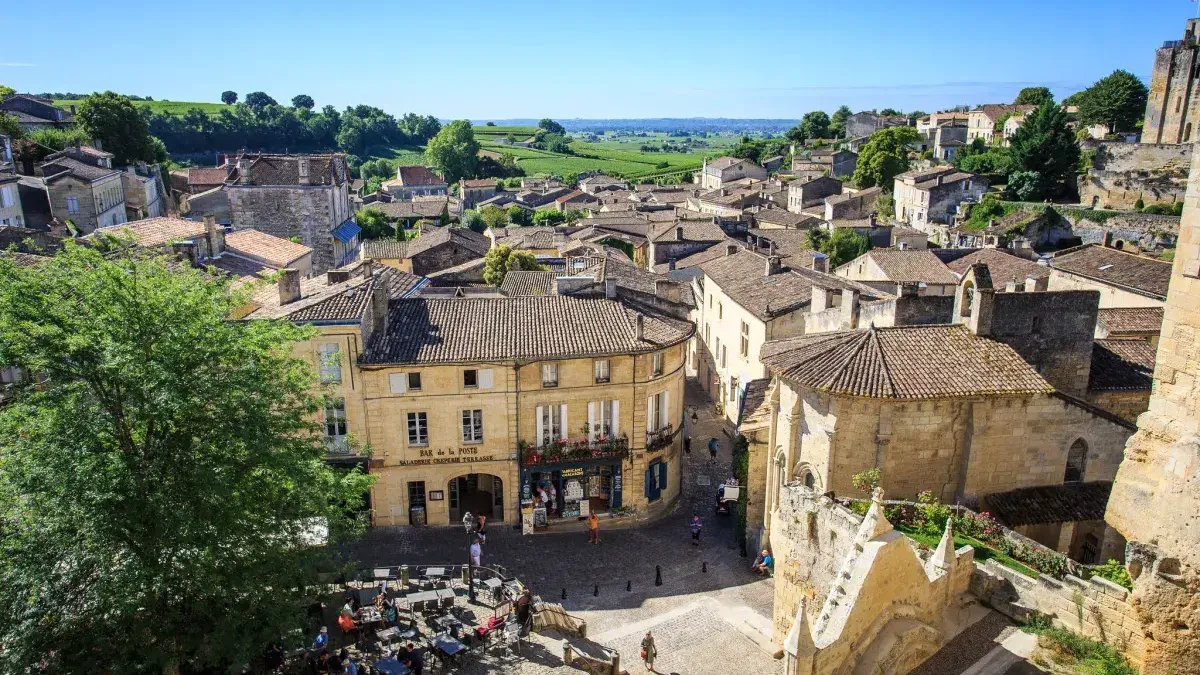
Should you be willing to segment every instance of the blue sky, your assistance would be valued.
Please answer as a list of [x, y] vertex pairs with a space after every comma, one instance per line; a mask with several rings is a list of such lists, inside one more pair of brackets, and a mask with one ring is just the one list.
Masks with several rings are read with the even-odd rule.
[[[540, 2], [513, 0], [433, 2], [245, 1], [224, 5], [132, 1], [118, 4], [60, 0], [53, 2], [15, 2], [4, 11], [7, 25], [0, 46], [0, 82], [22, 91], [115, 91], [175, 100], [217, 101], [222, 90], [265, 91], [282, 102], [304, 92], [321, 105], [373, 104], [396, 114], [411, 111], [447, 118], [493, 119], [549, 116], [561, 118], [706, 117], [799, 118], [805, 111], [838, 107], [936, 110], [957, 105], [1009, 101], [1022, 86], [1047, 84], [1060, 99], [1120, 67], [1149, 80], [1155, 50], [1164, 40], [1178, 39], [1198, 6], [1186, 0], [1018, 0], [938, 3], [808, 0]], [[43, 26], [54, 30], [20, 30], [20, 26]]]

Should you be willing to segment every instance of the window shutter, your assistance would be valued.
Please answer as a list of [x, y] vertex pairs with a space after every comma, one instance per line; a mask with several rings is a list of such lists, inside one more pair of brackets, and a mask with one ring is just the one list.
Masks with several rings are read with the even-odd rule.
[[392, 393], [405, 393], [407, 389], [407, 373], [394, 373], [389, 375], [390, 389]]
[[569, 433], [569, 429], [567, 415], [567, 404], [560, 404], [560, 437], [564, 440], [568, 438]]
[[663, 394], [662, 405], [663, 409], [660, 413], [660, 419], [666, 423], [660, 425], [660, 428], [665, 427], [667, 423], [672, 424], [676, 421], [671, 418], [670, 397], [669, 390], [664, 390]]
[[588, 402], [588, 432], [587, 436], [589, 441], [593, 441], [596, 439], [595, 428], [595, 402]]
[[647, 398], [646, 419], [646, 427], [647, 433], [652, 433], [657, 430], [654, 425], [656, 424], [657, 418], [657, 414], [654, 403], [655, 403], [653, 396]]
[[544, 432], [544, 420], [545, 406], [537, 406], [536, 410], [535, 423], [536, 428], [535, 435], [535, 446], [541, 446]]
[[653, 479], [653, 474], [654, 468], [651, 467], [645, 470], [644, 489], [646, 499], [649, 500], [651, 496], [651, 490]]
[[659, 472], [659, 490], [665, 492], [667, 488], [667, 474], [668, 462], [663, 462], [657, 465]]
[[493, 387], [493, 371], [490, 369], [482, 369], [478, 371], [477, 383], [479, 388], [486, 389]]
[[611, 433], [614, 438], [619, 437], [619, 421], [620, 417], [619, 408], [619, 399], [612, 399], [612, 418]]

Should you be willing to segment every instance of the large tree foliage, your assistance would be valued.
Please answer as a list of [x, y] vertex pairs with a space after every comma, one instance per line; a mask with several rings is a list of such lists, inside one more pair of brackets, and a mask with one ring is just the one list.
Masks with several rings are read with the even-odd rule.
[[236, 103], [238, 99], [238, 94], [231, 90], [227, 90], [221, 93], [221, 102], [227, 105], [232, 105]]
[[329, 549], [307, 546], [314, 523], [326, 522], [332, 541], [339, 542], [362, 527], [355, 516], [370, 478], [358, 472], [335, 473], [326, 463], [312, 418], [317, 411], [312, 364], [293, 356], [292, 344], [312, 336], [312, 331], [279, 321], [230, 321], [230, 313], [247, 299], [198, 269], [175, 270], [165, 259], [118, 252], [114, 256], [71, 245], [39, 268], [22, 268], [0, 255], [0, 367], [14, 366], [33, 376], [7, 391], [10, 400], [0, 410], [0, 668], [10, 672], [194, 673], [233, 666], [258, 655], [266, 644], [302, 626], [320, 566], [330, 570]]
[[816, 139], [828, 138], [830, 129], [831, 121], [829, 115], [822, 111], [812, 111], [804, 115], [801, 121], [800, 126], [804, 136], [807, 138]]
[[272, 97], [265, 93], [260, 91], [255, 91], [247, 94], [245, 98], [245, 102], [251, 109], [260, 110], [268, 106], [274, 106], [278, 105], [277, 101]]
[[16, 117], [0, 110], [0, 133], [9, 136], [13, 141], [24, 137], [24, 131]]
[[80, 127], [90, 138], [102, 140], [104, 151], [114, 153], [114, 165], [123, 165], [133, 161], [155, 161], [155, 152], [147, 122], [129, 98], [108, 91], [86, 96], [77, 108], [77, 121]]
[[1074, 179], [1080, 155], [1079, 145], [1072, 130], [1067, 126], [1067, 115], [1061, 107], [1051, 102], [1046, 102], [1026, 117], [1022, 125], [1010, 139], [1010, 151], [1013, 172], [1037, 172], [1036, 188], [1028, 187], [1031, 177], [1023, 177], [1023, 187], [1026, 198], [1033, 199], [1054, 198], [1067, 194]]
[[815, 228], [808, 231], [806, 238], [809, 248], [824, 253], [829, 256], [829, 269], [833, 269], [862, 255], [871, 249], [870, 239], [866, 235], [860, 234], [849, 228], [836, 228], [831, 236], [827, 230]]
[[470, 120], [455, 120], [440, 130], [429, 142], [426, 149], [426, 160], [444, 174], [448, 182], [455, 182], [464, 177], [472, 174], [477, 160], [477, 155], [480, 146], [474, 135]]
[[879, 186], [889, 190], [892, 186], [894, 177], [909, 168], [909, 145], [920, 141], [919, 133], [911, 126], [886, 127], [871, 135], [859, 154], [853, 180], [859, 188]]
[[382, 211], [376, 208], [367, 207], [356, 212], [355, 221], [362, 229], [364, 239], [377, 239], [395, 236], [395, 230], [386, 214]]
[[0, 85], [0, 98], [11, 95], [16, 93], [16, 90], [11, 87], [1, 84]]
[[836, 110], [831, 117], [830, 122], [830, 130], [836, 137], [841, 138], [845, 137], [846, 131], [845, 127], [848, 119], [853, 115], [852, 110], [847, 106], [843, 105]]
[[485, 266], [483, 275], [486, 282], [495, 286], [500, 286], [508, 272], [523, 270], [544, 270], [545, 268], [538, 263], [534, 254], [530, 251], [516, 250], [506, 245], [500, 245], [489, 250], [485, 257]]
[[1113, 132], [1134, 131], [1143, 120], [1147, 103], [1148, 89], [1135, 75], [1123, 70], [1116, 70], [1090, 87], [1072, 98], [1078, 107], [1078, 120], [1085, 125], [1101, 123], [1108, 125]]
[[292, 97], [292, 107], [297, 108], [311, 110], [315, 107], [315, 102], [311, 96], [304, 94], [300, 94]]
[[1004, 182], [1012, 170], [1012, 158], [1008, 148], [997, 146], [990, 146], [979, 137], [969, 144], [962, 147], [953, 159], [953, 163], [956, 167], [968, 172], [988, 176], [1000, 182]]
[[1033, 105], [1040, 106], [1047, 102], [1053, 102], [1054, 98], [1048, 87], [1027, 87], [1021, 89], [1014, 101], [1014, 105]]
[[544, 130], [549, 133], [566, 134], [565, 128], [557, 122], [549, 118], [544, 118], [539, 121], [538, 128]]

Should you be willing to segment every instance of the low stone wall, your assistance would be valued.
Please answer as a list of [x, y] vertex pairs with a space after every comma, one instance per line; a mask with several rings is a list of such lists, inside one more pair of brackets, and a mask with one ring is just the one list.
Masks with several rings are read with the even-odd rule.
[[[1029, 239], [1033, 246], [1054, 245], [1064, 238], [1079, 237], [1083, 243], [1102, 243], [1107, 235], [1111, 234], [1114, 245], [1119, 242], [1129, 242], [1142, 248], [1173, 247], [1178, 236], [1180, 216], [1149, 214], [1130, 211], [1092, 209], [1076, 206], [1055, 204], [1050, 206], [1061, 216], [1061, 222], [1051, 223], [1051, 219], [1035, 218], [1028, 223], [1022, 235]], [[1048, 206], [1043, 203], [1008, 201], [1004, 204], [1021, 206], [1032, 212], [1040, 212]]]
[[1057, 625], [1080, 634], [1118, 646], [1135, 665], [1143, 660], [1144, 649], [1142, 625], [1130, 600], [1130, 591], [1103, 578], [1093, 577], [1087, 580], [1068, 575], [1061, 581], [1045, 575], [1031, 578], [990, 560], [986, 564], [976, 565], [968, 590], [978, 598], [987, 602], [998, 611], [1020, 622], [1027, 622], [1036, 614], [1047, 616]]

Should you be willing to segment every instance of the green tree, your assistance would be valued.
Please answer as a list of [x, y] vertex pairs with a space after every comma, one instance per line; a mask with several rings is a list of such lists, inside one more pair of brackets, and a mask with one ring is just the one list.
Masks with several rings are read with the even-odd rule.
[[853, 114], [851, 110], [848, 106], [843, 105], [837, 109], [830, 119], [830, 130], [837, 138], [844, 138], [846, 134], [845, 126], [847, 121]]
[[572, 154], [569, 144], [569, 139], [564, 135], [557, 133], [545, 133], [539, 135], [533, 146], [540, 148], [539, 149], [562, 154]]
[[1117, 70], [1097, 82], [1074, 98], [1078, 107], [1078, 121], [1085, 126], [1101, 123], [1108, 125], [1113, 133], [1134, 131], [1143, 120], [1147, 103], [1148, 89], [1135, 75], [1123, 70]]
[[0, 111], [0, 133], [8, 136], [13, 140], [17, 140], [24, 137], [24, 131], [16, 117], [7, 113]]
[[427, 161], [441, 172], [449, 182], [456, 182], [461, 178], [471, 175], [477, 161], [477, 155], [480, 146], [474, 135], [471, 123], [467, 120], [456, 120], [441, 129], [428, 143], [425, 154]]
[[784, 137], [790, 142], [798, 145], [802, 145], [806, 139], [805, 132], [801, 124], [797, 124], [784, 133]]
[[549, 118], [544, 118], [539, 121], [538, 128], [544, 130], [548, 133], [565, 134], [566, 132], [565, 128], [560, 124]]
[[1040, 174], [1036, 171], [1017, 171], [1010, 174], [1006, 188], [1008, 198], [1018, 201], [1032, 201], [1041, 197], [1042, 181]]
[[227, 105], [232, 105], [236, 103], [238, 99], [238, 94], [231, 90], [227, 90], [222, 93], [220, 98], [222, 102]]
[[1051, 102], [1047, 102], [1026, 116], [1024, 123], [1010, 139], [1010, 151], [1013, 171], [1036, 172], [1039, 176], [1038, 188], [1029, 192], [1029, 199], [1055, 198], [1067, 194], [1074, 179], [1080, 156], [1079, 146], [1072, 131], [1067, 124], [1067, 116], [1061, 107]]
[[866, 253], [871, 247], [870, 239], [866, 235], [860, 234], [849, 228], [836, 228], [827, 243], [824, 252], [829, 255], [829, 269], [833, 269]]
[[532, 214], [527, 210], [519, 206], [513, 205], [506, 210], [508, 221], [514, 225], [521, 226], [527, 226], [532, 224]]
[[478, 233], [482, 233], [488, 228], [479, 212], [475, 210], [469, 209], [463, 212], [461, 219], [462, 226]]
[[278, 105], [276, 100], [264, 92], [256, 91], [246, 95], [245, 100], [246, 105], [256, 112], [260, 112], [268, 106], [273, 106]]
[[364, 239], [376, 239], [394, 236], [394, 229], [385, 213], [377, 208], [367, 207], [356, 212], [355, 220], [362, 229]]
[[0, 98], [11, 95], [16, 93], [16, 90], [11, 87], [1, 84], [0, 85]]
[[892, 117], [904, 115], [900, 111], [890, 108], [886, 108], [882, 110], [877, 113], [882, 116], [888, 116]]
[[831, 120], [828, 114], [823, 111], [812, 111], [804, 115], [800, 125], [804, 135], [807, 138], [819, 139], [828, 137]]
[[1020, 90], [1014, 101], [1014, 105], [1031, 105], [1040, 106], [1046, 102], [1053, 102], [1054, 98], [1048, 87], [1028, 87]]
[[364, 527], [357, 515], [371, 479], [357, 470], [337, 473], [323, 461], [324, 449], [314, 420], [319, 413], [312, 363], [293, 355], [292, 345], [315, 336], [317, 331], [281, 321], [231, 321], [228, 316], [249, 297], [200, 270], [179, 269], [167, 260], [124, 248], [107, 255], [95, 248], [71, 245], [43, 265], [26, 269], [0, 257], [0, 365], [38, 374], [5, 392], [9, 399], [0, 410], [0, 518], [4, 534], [0, 539], [0, 670], [135, 673], [220, 672], [260, 655], [265, 645], [305, 626], [306, 608], [320, 593], [318, 569], [333, 570], [333, 548], [310, 546], [313, 525], [326, 525], [333, 547]]
[[500, 245], [489, 250], [485, 257], [485, 266], [483, 275], [486, 282], [495, 286], [500, 286], [508, 272], [523, 270], [542, 270], [547, 269], [537, 263], [536, 257], [530, 251], [514, 250], [508, 245]]
[[853, 181], [860, 188], [877, 186], [891, 188], [895, 176], [909, 169], [909, 145], [920, 141], [920, 136], [913, 127], [900, 126], [885, 128], [875, 132], [863, 147], [859, 155]]
[[506, 226], [509, 222], [508, 215], [506, 211], [494, 205], [488, 205], [479, 211], [480, 215], [484, 222], [487, 228], [498, 228]]
[[292, 103], [293, 107], [302, 109], [311, 110], [315, 107], [315, 103], [312, 97], [303, 93], [292, 98]]
[[532, 220], [532, 224], [536, 226], [549, 226], [564, 222], [566, 219], [566, 214], [555, 210], [546, 209], [537, 211], [533, 214]]
[[114, 154], [114, 164], [119, 166], [135, 161], [155, 161], [154, 147], [146, 120], [129, 98], [108, 91], [101, 94], [93, 94], [84, 98], [77, 109], [77, 123], [89, 138], [101, 139], [105, 150]]

